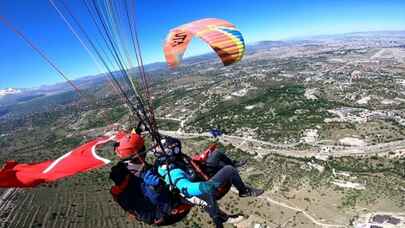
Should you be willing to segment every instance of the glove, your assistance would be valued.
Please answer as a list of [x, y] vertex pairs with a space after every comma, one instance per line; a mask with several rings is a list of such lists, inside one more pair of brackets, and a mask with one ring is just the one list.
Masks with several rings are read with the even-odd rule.
[[113, 150], [116, 151], [117, 147], [118, 148], [120, 144], [119, 142], [115, 142], [113, 146]]
[[132, 132], [133, 133], [135, 133], [139, 135], [144, 131], [140, 128], [135, 128], [137, 129], [133, 129]]
[[[207, 202], [197, 197], [194, 196], [190, 198], [186, 198], [187, 201], [193, 204], [201, 207], [202, 208], [206, 208], [208, 206]], [[183, 196], [184, 198], [184, 195]]]
[[148, 170], [145, 174], [143, 178], [145, 184], [151, 186], [157, 186], [159, 183], [159, 178], [150, 171], [152, 170]]
[[145, 125], [144, 123], [140, 121], [135, 129], [133, 130], [136, 134], [140, 134], [145, 131], [149, 131], [149, 128], [145, 126]]

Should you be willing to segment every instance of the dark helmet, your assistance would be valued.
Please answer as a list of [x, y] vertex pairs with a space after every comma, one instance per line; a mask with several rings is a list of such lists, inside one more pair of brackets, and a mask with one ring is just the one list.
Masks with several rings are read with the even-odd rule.
[[173, 155], [180, 154], [181, 152], [181, 144], [180, 140], [177, 139], [172, 137], [165, 137], [162, 141], [163, 147], [165, 148], [165, 152], [169, 155]]
[[161, 150], [160, 145], [157, 145], [155, 149], [155, 154], [158, 156], [164, 155], [167, 156], [172, 156], [176, 155], [181, 154], [181, 142], [177, 139], [172, 137], [166, 136], [165, 137], [161, 139], [161, 146], [163, 147], [164, 151], [164, 153], [162, 153], [162, 148]]
[[181, 148], [181, 144], [180, 140], [177, 139], [172, 137], [166, 136], [161, 139], [161, 145], [164, 149], [164, 154], [162, 151], [159, 144], [155, 149], [155, 155], [158, 159], [157, 161], [160, 163], [172, 162], [178, 158], [182, 153]]

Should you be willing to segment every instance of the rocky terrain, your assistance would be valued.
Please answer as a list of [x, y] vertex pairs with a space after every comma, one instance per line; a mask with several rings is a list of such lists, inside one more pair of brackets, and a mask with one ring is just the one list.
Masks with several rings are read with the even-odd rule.
[[[207, 132], [215, 127], [225, 132], [218, 140], [232, 158], [248, 159], [248, 164], [240, 170], [244, 179], [251, 184], [266, 189], [264, 196], [256, 199], [240, 199], [232, 191], [221, 202], [221, 208], [233, 213], [243, 212], [243, 217], [226, 225], [240, 227], [402, 227], [404, 223], [405, 199], [405, 32], [375, 32], [316, 37], [306, 40], [295, 40], [279, 42], [261, 42], [249, 46], [244, 60], [230, 67], [223, 67], [211, 54], [187, 60], [187, 64], [175, 71], [154, 67], [149, 73], [152, 79], [151, 93], [161, 132], [182, 139], [185, 153], [194, 154], [200, 152], [213, 140]], [[129, 128], [128, 113], [119, 97], [111, 92], [108, 86], [98, 82], [98, 86], [86, 87], [86, 93], [92, 94], [97, 99], [81, 100], [73, 92], [64, 90], [59, 93], [34, 98], [24, 102], [10, 103], [0, 109], [0, 161], [14, 159], [22, 162], [37, 161], [57, 157], [82, 142], [110, 130], [113, 123]], [[108, 192], [111, 184], [108, 178], [108, 167], [35, 189], [20, 190], [4, 189], [0, 201], [0, 227], [141, 227], [139, 223], [130, 220], [114, 203]], [[177, 227], [210, 227], [209, 219], [202, 210], [195, 208]], [[112, 159], [111, 144], [99, 152], [104, 156]]]

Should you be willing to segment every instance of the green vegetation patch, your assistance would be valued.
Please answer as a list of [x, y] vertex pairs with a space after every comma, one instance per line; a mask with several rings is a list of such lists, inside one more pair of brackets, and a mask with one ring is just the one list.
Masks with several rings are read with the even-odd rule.
[[[188, 124], [202, 131], [208, 131], [212, 121], [218, 126], [228, 133], [232, 133], [243, 127], [254, 128], [260, 127], [256, 132], [262, 138], [267, 139], [269, 138], [281, 141], [295, 136], [297, 138], [304, 129], [308, 128], [312, 128], [323, 123], [324, 118], [331, 116], [326, 110], [338, 107], [336, 103], [327, 101], [325, 99], [311, 100], [306, 99], [304, 95], [305, 89], [303, 85], [297, 84], [286, 84], [278, 87], [262, 88], [248, 94], [247, 96], [229, 101], [224, 101], [213, 107], [207, 112], [200, 113]], [[250, 105], [261, 104], [251, 109], [244, 108]]]

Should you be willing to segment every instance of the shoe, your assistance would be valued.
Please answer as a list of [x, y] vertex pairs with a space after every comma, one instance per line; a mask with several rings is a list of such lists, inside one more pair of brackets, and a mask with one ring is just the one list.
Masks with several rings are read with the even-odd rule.
[[214, 218], [213, 219], [214, 223], [216, 228], [222, 228], [224, 227], [223, 224], [228, 218], [224, 218], [220, 215], [219, 215]]
[[257, 197], [263, 194], [264, 192], [264, 190], [260, 189], [256, 189], [252, 187], [247, 187], [245, 191], [239, 193], [239, 197]]
[[221, 210], [219, 212], [219, 216], [221, 219], [224, 224], [230, 217], [227, 213]]
[[235, 168], [239, 168], [243, 166], [247, 163], [247, 160], [238, 160], [240, 161], [235, 160], [233, 161], [234, 165]]

